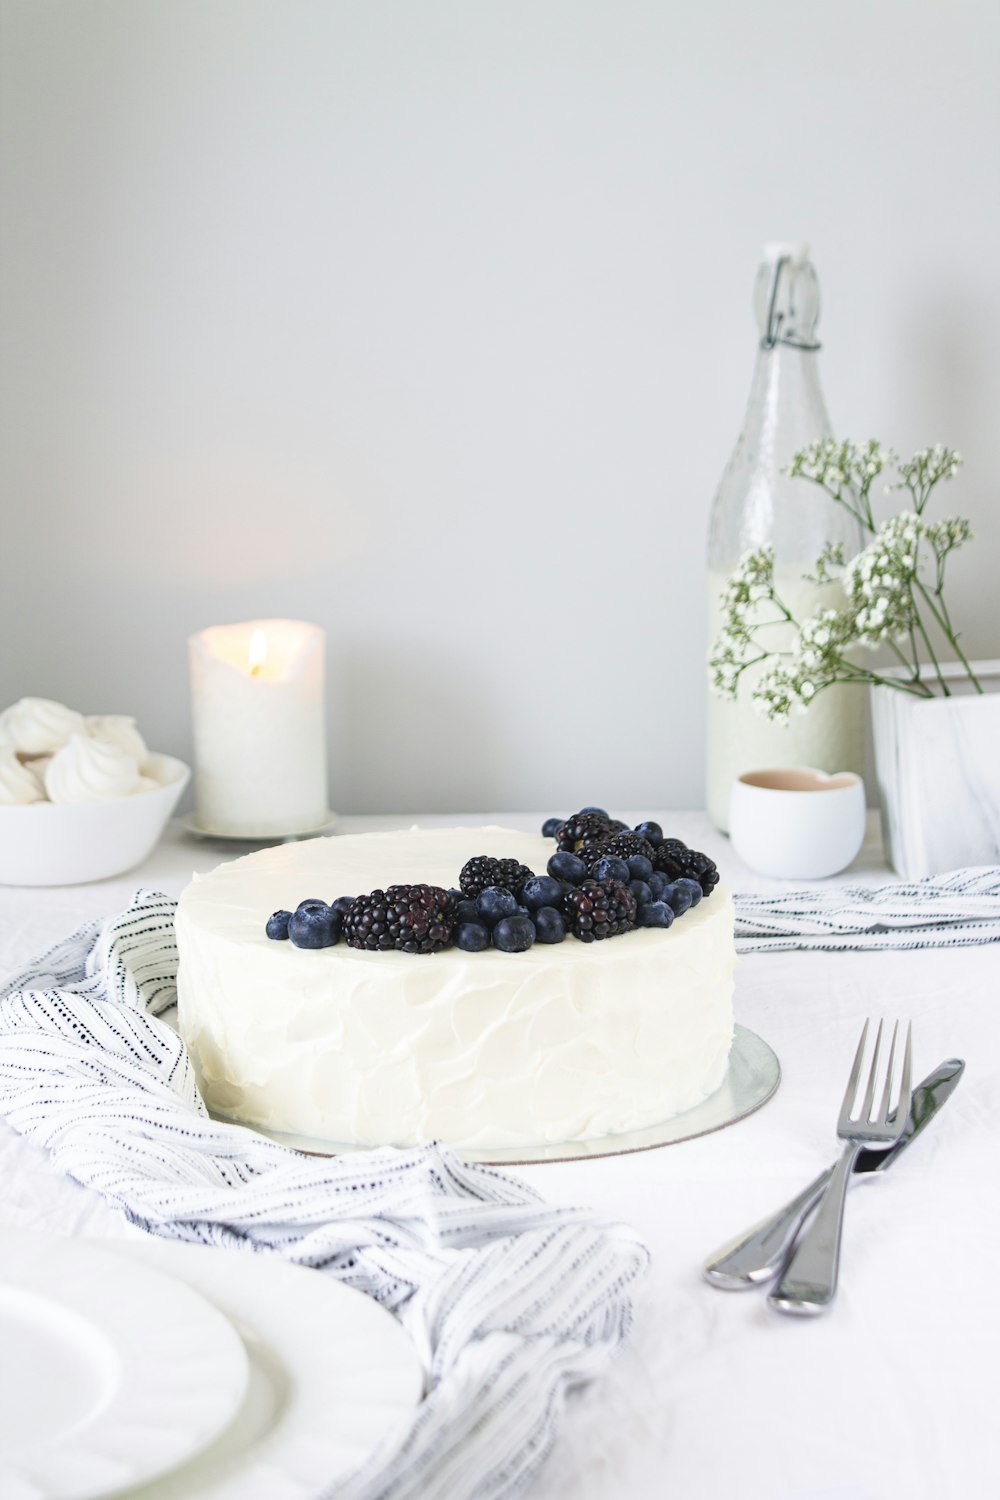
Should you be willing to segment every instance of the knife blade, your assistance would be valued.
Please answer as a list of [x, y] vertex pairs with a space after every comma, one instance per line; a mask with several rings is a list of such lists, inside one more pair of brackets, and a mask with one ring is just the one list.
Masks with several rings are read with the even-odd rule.
[[865, 1173], [885, 1170], [898, 1155], [913, 1141], [955, 1089], [966, 1066], [962, 1059], [949, 1059], [941, 1064], [913, 1089], [908, 1117], [902, 1134], [894, 1145], [885, 1151], [865, 1149], [859, 1155], [854, 1167], [854, 1173]]
[[[805, 1219], [822, 1194], [832, 1173], [832, 1167], [822, 1173], [797, 1196], [776, 1213], [756, 1224], [735, 1239], [728, 1242], [706, 1260], [702, 1271], [711, 1285], [727, 1290], [743, 1290], [772, 1278], [780, 1268]], [[885, 1170], [923, 1130], [954, 1090], [961, 1078], [965, 1064], [961, 1059], [948, 1059], [935, 1069], [913, 1089], [907, 1121], [897, 1142], [885, 1151], [866, 1149], [860, 1153], [853, 1172], [863, 1174]]]

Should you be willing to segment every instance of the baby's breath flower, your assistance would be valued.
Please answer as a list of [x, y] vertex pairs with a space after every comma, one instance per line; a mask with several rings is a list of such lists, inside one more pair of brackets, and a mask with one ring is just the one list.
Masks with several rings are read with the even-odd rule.
[[[962, 456], [940, 445], [920, 451], [904, 463], [873, 439], [863, 446], [824, 438], [794, 455], [787, 473], [816, 483], [860, 521], [872, 539], [856, 556], [846, 562], [842, 544], [827, 543], [807, 579], [818, 584], [842, 583], [842, 607], [821, 609], [805, 620], [796, 621], [775, 592], [773, 549], [764, 546], [744, 555], [721, 596], [723, 623], [709, 660], [713, 684], [721, 695], [735, 699], [745, 671], [759, 669], [750, 694], [756, 708], [772, 720], [785, 723], [792, 711], [805, 711], [815, 697], [834, 682], [882, 682], [925, 697], [933, 694], [916, 658], [916, 640], [923, 641], [937, 666], [922, 608], [962, 661], [975, 688], [983, 691], [962, 652], [942, 595], [946, 557], [972, 537], [968, 522], [955, 516], [930, 525], [921, 516], [934, 487], [957, 472]], [[871, 509], [871, 489], [876, 478], [892, 464], [901, 480], [885, 491], [908, 489], [914, 505], [877, 526]], [[858, 666], [850, 654], [857, 647], [887, 645], [912, 668], [908, 678], [887, 679]], [[778, 622], [796, 627], [792, 647], [778, 651], [768, 641], [767, 629]], [[940, 690], [947, 695], [949, 686], [939, 671]]]

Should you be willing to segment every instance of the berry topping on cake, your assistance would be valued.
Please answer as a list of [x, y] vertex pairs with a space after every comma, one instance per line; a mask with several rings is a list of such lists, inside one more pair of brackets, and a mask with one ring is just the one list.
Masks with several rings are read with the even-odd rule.
[[554, 835], [559, 849], [578, 853], [585, 847], [606, 842], [615, 833], [611, 822], [603, 812], [583, 810], [573, 815], [558, 826]]
[[385, 891], [379, 890], [355, 897], [344, 919], [344, 932], [348, 946], [375, 951], [393, 950], [414, 954], [435, 953], [451, 945], [455, 926], [455, 912], [447, 891], [434, 885], [392, 885]]
[[552, 905], [541, 907], [535, 911], [533, 917], [537, 941], [543, 944], [554, 944], [562, 942], [566, 938], [567, 928], [566, 919], [559, 909]]
[[266, 924], [266, 934], [269, 939], [276, 940], [287, 940], [289, 936], [289, 923], [292, 913], [286, 910], [278, 910], [271, 915]]
[[[652, 869], [655, 852], [654, 847], [633, 831], [611, 835], [599, 845], [590, 847], [595, 849], [595, 853], [618, 856], [626, 861], [635, 856], [641, 856], [649, 861]], [[583, 857], [589, 860], [593, 857], [589, 848], [583, 852]]]
[[552, 877], [573, 886], [579, 885], [588, 875], [587, 865], [583, 859], [567, 850], [559, 850], [549, 858], [547, 865], [547, 872]]
[[468, 860], [461, 871], [460, 884], [462, 892], [468, 897], [476, 897], [488, 887], [502, 887], [516, 894], [520, 885], [534, 873], [529, 868], [514, 859], [498, 859], [488, 855], [479, 855]]
[[486, 887], [477, 897], [476, 906], [478, 919], [491, 928], [502, 919], [517, 914], [520, 905], [513, 893], [507, 888], [495, 885]]
[[536, 937], [535, 926], [527, 916], [515, 914], [501, 919], [494, 928], [492, 936], [494, 947], [505, 953], [517, 953], [525, 951], [533, 945]]
[[639, 906], [638, 913], [638, 925], [642, 927], [651, 927], [668, 928], [673, 924], [675, 913], [667, 901], [659, 900]]
[[643, 838], [655, 849], [662, 843], [664, 836], [662, 827], [656, 821], [644, 821], [637, 825], [634, 831]]
[[342, 918], [324, 901], [317, 899], [308, 899], [300, 904], [289, 917], [287, 933], [294, 947], [308, 949], [321, 949], [335, 945], [340, 939], [342, 928]]
[[456, 947], [463, 951], [475, 953], [481, 952], [491, 945], [491, 937], [490, 928], [478, 921], [464, 921], [459, 924], [455, 932], [454, 942]]
[[665, 836], [660, 825], [648, 819], [632, 829], [600, 807], [586, 806], [566, 819], [547, 818], [541, 832], [559, 845], [548, 861], [546, 875], [536, 875], [517, 859], [481, 854], [466, 860], [457, 885], [447, 889], [426, 884], [394, 885], [355, 897], [339, 896], [330, 905], [316, 897], [300, 903], [295, 912], [276, 911], [266, 923], [267, 936], [307, 948], [331, 947], [343, 935], [351, 948], [430, 954], [454, 945], [471, 954], [493, 947], [504, 952], [523, 952], [535, 942], [559, 943], [569, 934], [586, 943], [626, 933], [637, 927], [666, 927], [710, 894], [719, 880], [714, 861], [677, 838]]
[[592, 879], [588, 879], [563, 898], [563, 909], [570, 932], [582, 942], [593, 942], [629, 932], [635, 926], [636, 910], [636, 899], [626, 883], [613, 881], [604, 884]]
[[560, 880], [549, 875], [533, 876], [522, 884], [519, 894], [521, 902], [529, 911], [534, 911], [546, 906], [555, 906], [559, 903], [562, 893], [562, 886]]
[[681, 877], [688, 877], [697, 881], [704, 895], [708, 896], [717, 884], [719, 877], [716, 865], [708, 856], [699, 851], [690, 849], [679, 840], [672, 839], [664, 841], [656, 851], [655, 866], [673, 882]]
[[593, 879], [601, 883], [615, 881], [628, 884], [630, 877], [630, 873], [628, 865], [625, 860], [617, 855], [600, 852], [595, 858], [587, 861], [589, 873]]

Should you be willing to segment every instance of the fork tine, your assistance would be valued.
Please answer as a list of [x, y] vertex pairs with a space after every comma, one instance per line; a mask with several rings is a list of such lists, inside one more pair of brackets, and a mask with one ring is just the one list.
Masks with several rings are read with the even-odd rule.
[[845, 1126], [851, 1119], [863, 1060], [870, 1022], [866, 1018], [842, 1103], [840, 1117], [840, 1127]]
[[912, 1022], [908, 1023], [899, 1096], [900, 1109], [907, 1113], [910, 1106], [912, 1062]]
[[884, 1124], [888, 1122], [890, 1115], [890, 1106], [892, 1086], [896, 1063], [896, 1053], [900, 1022], [896, 1021], [893, 1030], [884, 1086], [879, 1111], [873, 1123]]
[[884, 1022], [880, 1019], [876, 1036], [874, 1053], [872, 1058], [866, 1090], [861, 1113], [859, 1117], [862, 1121], [870, 1120], [880, 1059]]

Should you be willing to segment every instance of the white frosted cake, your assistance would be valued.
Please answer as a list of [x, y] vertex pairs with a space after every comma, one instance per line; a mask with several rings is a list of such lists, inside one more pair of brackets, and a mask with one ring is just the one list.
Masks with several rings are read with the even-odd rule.
[[345, 836], [277, 846], [225, 864], [186, 887], [177, 910], [179, 1018], [205, 1100], [212, 1112], [272, 1130], [346, 1144], [408, 1146], [434, 1140], [481, 1149], [594, 1139], [651, 1126], [699, 1103], [719, 1087], [726, 1071], [733, 1030], [733, 907], [729, 892], [720, 887], [666, 930], [646, 927], [600, 942], [537, 943], [525, 952], [369, 952], [345, 944], [312, 951], [269, 940], [264, 927], [270, 913], [312, 897], [328, 900], [408, 882], [453, 887], [466, 860], [481, 853], [518, 860], [541, 874], [554, 847], [550, 840], [497, 827]]

